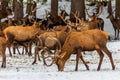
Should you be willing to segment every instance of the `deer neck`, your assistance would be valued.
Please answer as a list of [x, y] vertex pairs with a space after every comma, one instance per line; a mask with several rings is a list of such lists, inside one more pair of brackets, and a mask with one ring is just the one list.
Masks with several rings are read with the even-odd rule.
[[[74, 50], [72, 46], [68, 45], [68, 46], [67, 45], [63, 45], [62, 50], [61, 51], [63, 52], [60, 55], [62, 60], [63, 59], [65, 61], [70, 58], [69, 57], [71, 56], [71, 54], [73, 54], [74, 53]], [[67, 47], [66, 46], [67, 46]]]

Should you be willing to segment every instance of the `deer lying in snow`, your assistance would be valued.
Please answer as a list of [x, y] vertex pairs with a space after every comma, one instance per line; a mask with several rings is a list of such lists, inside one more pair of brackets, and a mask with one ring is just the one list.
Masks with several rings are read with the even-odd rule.
[[84, 51], [91, 51], [96, 50], [98, 53], [100, 57], [99, 65], [98, 66], [97, 70], [100, 70], [104, 55], [103, 52], [105, 52], [109, 58], [112, 66], [113, 71], [115, 68], [115, 67], [112, 56], [111, 52], [110, 52], [106, 46], [106, 45], [108, 38], [108, 34], [105, 32], [100, 30], [94, 29], [96, 30], [89, 30], [81, 32], [72, 32], [67, 38], [63, 46], [62, 47], [61, 51], [58, 56], [57, 54], [56, 57], [56, 63], [58, 67], [59, 72], [60, 71], [63, 71], [64, 69], [65, 64], [66, 62], [73, 53], [76, 52], [78, 57], [77, 58], [76, 69], [74, 70], [77, 70], [78, 66], [79, 57], [80, 58], [82, 58], [82, 56], [81, 52]]

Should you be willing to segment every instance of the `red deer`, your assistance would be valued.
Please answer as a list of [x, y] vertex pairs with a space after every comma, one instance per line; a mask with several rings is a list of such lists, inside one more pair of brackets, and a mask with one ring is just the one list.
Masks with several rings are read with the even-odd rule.
[[[100, 30], [94, 29], [96, 30], [90, 30], [79, 32], [72, 32], [67, 38], [63, 46], [62, 47], [61, 51], [58, 56], [57, 54], [57, 56], [56, 59], [57, 57], [56, 63], [59, 71], [63, 71], [64, 69], [65, 64], [66, 62], [74, 52], [77, 52], [77, 55], [81, 57], [82, 57], [82, 56], [81, 52], [84, 51], [91, 51], [96, 50], [98, 53], [100, 57], [100, 59], [99, 64], [97, 69], [98, 71], [100, 70], [104, 55], [103, 52], [105, 52], [109, 58], [112, 66], [113, 71], [115, 68], [115, 67], [112, 56], [111, 52], [110, 52], [106, 46], [106, 45], [108, 38], [108, 33]], [[77, 69], [77, 67], [79, 58], [77, 58], [76, 71]]]
[[76, 14], [72, 13], [76, 20], [76, 21], [75, 25], [71, 25], [71, 24], [70, 22], [71, 27], [75, 29], [77, 31], [84, 31], [92, 29], [100, 29], [98, 27], [97, 20], [91, 21], [86, 21], [82, 19], [79, 19]]
[[36, 22], [31, 26], [10, 26], [4, 29], [3, 32], [7, 41], [11, 44], [13, 41], [20, 42], [30, 41], [34, 39], [36, 35], [42, 32], [39, 27], [40, 24], [41, 26], [41, 21], [40, 23], [36, 23]]
[[[69, 32], [64, 30], [68, 30], [64, 28], [65, 29], [61, 31], [47, 32], [46, 32], [42, 34], [38, 37], [39, 40], [35, 48], [35, 55], [34, 60], [32, 64], [35, 64], [36, 62], [37, 54], [38, 56], [38, 60], [40, 61], [39, 55], [38, 52], [40, 50], [42, 50], [41, 53], [44, 65], [49, 66], [50, 66], [54, 63], [52, 62], [51, 64], [47, 64], [45, 58], [50, 57], [53, 59], [55, 59], [55, 54], [59, 54], [59, 53], [61, 50], [61, 46], [64, 44], [65, 40], [70, 33], [71, 32], [71, 28]], [[87, 64], [85, 64], [85, 62], [81, 56], [81, 59], [83, 62], [87, 70], [89, 70], [89, 68]], [[53, 54], [54, 54], [53, 58], [50, 53], [53, 53], [49, 50], [55, 50]], [[46, 57], [44, 57], [46, 51], [47, 53], [48, 51], [48, 56]]]
[[[50, 51], [51, 49], [54, 50], [59, 49], [55, 47], [59, 47], [60, 50], [60, 45], [63, 45], [66, 38], [70, 33], [72, 31], [68, 29], [70, 28], [66, 27], [66, 28], [60, 31], [52, 31], [46, 32], [42, 34], [38, 37], [38, 42], [35, 48], [35, 52], [34, 56], [35, 54], [34, 60], [32, 64], [35, 64], [36, 62], [37, 55], [40, 55], [38, 53], [40, 49], [41, 51], [41, 46], [43, 47], [47, 47]], [[48, 43], [50, 39], [51, 43], [49, 45]], [[44, 58], [44, 52], [41, 53]], [[42, 45], [41, 44], [42, 42]], [[44, 62], [45, 64], [45, 61]]]
[[[60, 13], [56, 18], [55, 20], [52, 14], [51, 16], [51, 13], [47, 11], [46, 12], [47, 19], [46, 23], [47, 23], [46, 27], [49, 29], [53, 29], [54, 26], [58, 26], [61, 25], [66, 26], [67, 25], [64, 21], [65, 17], [68, 16], [68, 15], [65, 10], [60, 10], [61, 12]], [[49, 18], [48, 16], [49, 14]]]
[[[9, 41], [13, 41], [13, 39], [17, 41], [24, 41], [32, 39], [34, 37], [36, 37], [34, 36], [40, 32], [39, 23], [36, 23], [36, 22], [31, 26], [24, 26], [26, 27], [22, 26], [10, 26], [4, 29], [3, 32], [5, 36], [5, 38]], [[40, 22], [40, 24], [41, 24], [41, 23]]]
[[113, 26], [115, 34], [115, 39], [119, 39], [119, 35], [120, 25], [120, 19], [115, 19], [113, 15], [114, 14], [109, 14], [107, 17], [108, 20], [109, 18]]
[[[33, 40], [29, 40], [27, 41], [13, 41], [8, 47], [8, 51], [9, 49], [10, 56], [12, 56], [12, 53], [10, 47], [14, 48], [13, 49], [13, 54], [16, 54], [16, 49], [19, 55], [20, 54], [25, 54], [23, 53], [27, 54], [28, 52], [28, 56], [31, 56], [32, 43], [35, 42]], [[21, 45], [23, 48], [22, 53], [20, 53], [19, 48]], [[24, 48], [25, 50], [27, 52], [24, 52]]]
[[102, 12], [102, 8], [103, 10], [102, 6], [103, 8], [102, 4], [99, 8], [101, 8], [99, 10], [101, 9], [101, 11], [98, 11], [95, 13], [94, 11], [93, 15], [90, 15], [87, 10], [86, 8], [86, 12], [88, 16], [88, 17], [92, 20], [88, 22], [98, 23], [97, 24], [97, 25], [100, 30], [104, 30], [104, 21], [101, 17], [100, 19], [99, 16]]

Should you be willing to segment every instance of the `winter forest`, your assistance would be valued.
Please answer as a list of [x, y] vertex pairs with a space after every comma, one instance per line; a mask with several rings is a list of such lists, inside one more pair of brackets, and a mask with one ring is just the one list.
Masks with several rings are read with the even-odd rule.
[[120, 0], [0, 0], [0, 67], [0, 80], [74, 80], [74, 79], [78, 80], [82, 79], [83, 80], [119, 80], [120, 78], [119, 73], [120, 75], [120, 39], [119, 34], [120, 30]]

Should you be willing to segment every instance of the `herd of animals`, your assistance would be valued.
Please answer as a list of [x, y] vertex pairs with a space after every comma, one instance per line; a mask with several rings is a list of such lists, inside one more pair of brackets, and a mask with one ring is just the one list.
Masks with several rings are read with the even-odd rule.
[[[52, 20], [51, 16], [47, 16], [51, 14], [46, 15], [46, 19], [39, 20], [35, 19], [29, 19], [26, 17], [23, 19], [24, 23], [24, 25], [14, 25], [11, 19], [7, 21], [9, 23], [7, 24], [5, 23], [7, 22], [1, 22], [0, 25], [3, 27], [2, 25], [3, 23], [7, 25], [9, 25], [0, 31], [0, 53], [2, 56], [2, 63], [1, 67], [4, 68], [6, 67], [6, 54], [5, 52], [7, 47], [9, 50], [10, 56], [12, 56], [12, 53], [10, 49], [12, 46], [13, 50], [13, 54], [15, 54], [15, 50], [17, 50], [19, 54], [24, 54], [25, 53], [29, 55], [30, 56], [32, 55], [31, 50], [33, 45], [35, 46], [34, 51], [34, 60], [32, 64], [35, 64], [38, 57], [38, 60], [41, 60], [39, 55], [41, 55], [43, 60], [44, 65], [49, 66], [50, 66], [55, 63], [57, 66], [59, 71], [63, 71], [64, 69], [65, 64], [72, 54], [75, 54], [76, 56], [76, 62], [75, 71], [79, 70], [78, 69], [78, 63], [80, 58], [83, 62], [87, 70], [89, 70], [89, 68], [84, 59], [82, 55], [83, 55], [82, 52], [87, 51], [91, 51], [96, 50], [100, 57], [99, 64], [97, 70], [99, 71], [101, 67], [102, 62], [104, 57], [104, 53], [108, 56], [111, 63], [112, 69], [113, 71], [115, 68], [115, 67], [111, 52], [110, 52], [106, 46], [109, 36], [107, 32], [104, 31], [104, 20], [101, 18], [99, 18], [99, 14], [95, 14], [91, 16], [87, 13], [91, 18], [91, 21], [86, 21], [78, 18], [79, 15], [78, 12], [74, 13], [70, 13], [75, 17], [75, 22], [71, 22], [70, 20], [65, 20], [65, 16], [68, 14], [63, 10], [61, 10], [61, 14], [58, 15], [59, 22], [53, 23]], [[115, 19], [113, 15], [111, 14], [106, 18], [109, 18], [113, 25], [115, 32], [115, 38], [119, 38], [119, 30], [118, 28], [119, 24], [119, 20]], [[48, 65], [46, 62], [46, 58], [49, 58], [47, 57], [51, 57], [52, 60], [51, 64]], [[23, 48], [23, 52], [21, 53], [19, 51], [19, 46], [22, 46]], [[45, 55], [47, 52], [49, 56], [45, 57]], [[55, 56], [51, 56], [51, 53], [55, 54], [53, 55]], [[116, 31], [118, 31], [118, 33], [116, 36]], [[53, 50], [54, 50], [54, 52], [50, 51]]]

